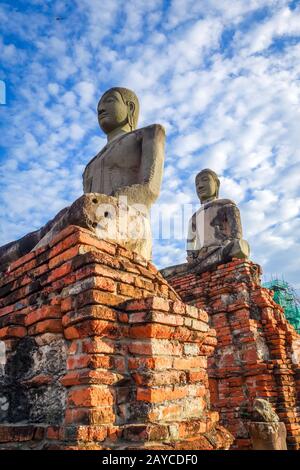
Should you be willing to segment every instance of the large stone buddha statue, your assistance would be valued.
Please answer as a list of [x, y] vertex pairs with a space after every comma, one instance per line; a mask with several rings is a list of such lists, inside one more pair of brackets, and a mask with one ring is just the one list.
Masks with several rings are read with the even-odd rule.
[[98, 104], [98, 120], [100, 127], [107, 136], [107, 144], [87, 166], [83, 175], [84, 193], [94, 192], [114, 196], [126, 196], [129, 204], [142, 204], [148, 210], [159, 195], [163, 171], [165, 134], [164, 129], [161, 125], [155, 124], [136, 130], [139, 111], [139, 104], [138, 99], [134, 92], [125, 88], [116, 87], [105, 92]]
[[233, 201], [228, 199], [218, 199], [219, 193], [220, 181], [215, 172], [209, 169], [204, 169], [197, 174], [195, 179], [196, 191], [201, 203], [201, 207], [193, 215], [189, 222], [187, 242], [187, 260], [189, 268], [199, 272], [207, 270], [213, 266], [230, 261], [233, 258], [239, 258], [243, 259], [248, 257], [250, 252], [249, 243], [242, 238], [242, 228], [239, 209]]
[[98, 119], [100, 127], [107, 136], [107, 144], [88, 164], [83, 175], [83, 182], [84, 194], [70, 206], [63, 209], [50, 221], [38, 230], [28, 234], [19, 240], [10, 243], [0, 248], [0, 272], [12, 261], [39, 247], [47, 245], [57, 233], [69, 225], [76, 225], [90, 229], [97, 237], [119, 242], [147, 259], [151, 259], [152, 245], [149, 212], [151, 206], [159, 195], [163, 172], [165, 135], [164, 128], [157, 123], [140, 129], [136, 129], [139, 111], [139, 104], [138, 99], [134, 92], [128, 89], [117, 87], [106, 91], [98, 103]]

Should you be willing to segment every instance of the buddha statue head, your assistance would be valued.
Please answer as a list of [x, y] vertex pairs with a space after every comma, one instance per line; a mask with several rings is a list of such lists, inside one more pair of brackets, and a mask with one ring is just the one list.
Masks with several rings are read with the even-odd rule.
[[105, 92], [99, 101], [97, 109], [98, 113], [98, 120], [100, 127], [107, 136], [109, 140], [117, 135], [135, 130], [137, 126], [139, 111], [139, 102], [135, 93], [127, 88], [118, 87], [114, 87]]
[[215, 172], [209, 169], [204, 169], [197, 174], [195, 179], [195, 183], [197, 194], [202, 204], [218, 198], [219, 194], [220, 180]]

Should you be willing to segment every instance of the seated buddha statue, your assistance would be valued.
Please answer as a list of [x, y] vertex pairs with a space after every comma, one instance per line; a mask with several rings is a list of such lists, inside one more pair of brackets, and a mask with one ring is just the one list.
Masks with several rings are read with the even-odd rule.
[[148, 210], [159, 195], [163, 171], [165, 132], [161, 125], [155, 124], [136, 130], [139, 111], [139, 104], [138, 99], [134, 92], [125, 88], [116, 87], [111, 89], [104, 93], [98, 104], [98, 121], [101, 129], [107, 136], [107, 144], [86, 166], [83, 176], [84, 193], [94, 192], [114, 196], [126, 196], [129, 204], [142, 204]]
[[[151, 259], [152, 249], [150, 222], [150, 208], [159, 195], [163, 173], [165, 134], [164, 128], [159, 123], [137, 129], [139, 110], [139, 101], [134, 92], [126, 88], [114, 87], [105, 92], [98, 103], [98, 120], [100, 127], [107, 137], [107, 143], [101, 151], [88, 163], [83, 174], [83, 186], [84, 194], [70, 206], [63, 209], [51, 220], [40, 229], [26, 235], [21, 239], [0, 247], [0, 271], [4, 270], [9, 263], [31, 251], [47, 244], [60, 231], [71, 224], [90, 229], [97, 236], [121, 242], [125, 239], [125, 246], [137, 252], [147, 259]], [[119, 218], [112, 235], [106, 234], [107, 219]], [[123, 237], [119, 237], [119, 226], [124, 227], [122, 220], [130, 219], [130, 228], [126, 229]], [[120, 223], [119, 212], [125, 213], [124, 208], [128, 211], [129, 217], [123, 217]], [[136, 236], [140, 237], [138, 241], [132, 239]], [[111, 210], [106, 210], [109, 205]]]
[[196, 190], [202, 206], [194, 213], [189, 222], [187, 242], [187, 256], [188, 268], [198, 272], [202, 272], [219, 264], [225, 263], [235, 258], [248, 258], [250, 251], [249, 245], [247, 241], [243, 240], [240, 213], [238, 207], [232, 200], [226, 199], [219, 199], [219, 193], [220, 181], [215, 172], [209, 169], [204, 169], [197, 174], [195, 180]]

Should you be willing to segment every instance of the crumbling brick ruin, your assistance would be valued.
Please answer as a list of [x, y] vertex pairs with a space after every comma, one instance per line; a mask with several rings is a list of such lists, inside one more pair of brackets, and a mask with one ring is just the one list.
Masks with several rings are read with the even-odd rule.
[[272, 292], [261, 286], [260, 278], [261, 270], [258, 265], [246, 260], [234, 260], [209, 272], [198, 274], [180, 271], [174, 267], [163, 270], [165, 276], [184, 302], [199, 308], [205, 308], [209, 315], [211, 327], [216, 330], [217, 344], [213, 355], [208, 362], [208, 372], [210, 384], [211, 401], [215, 410], [220, 413], [221, 423], [236, 437], [233, 448], [246, 449], [251, 448], [247, 426], [247, 413], [253, 399], [257, 397], [267, 399], [273, 406], [281, 420], [285, 423], [287, 431], [287, 444], [289, 449], [300, 449], [300, 337], [286, 319], [281, 307], [272, 300]]
[[231, 434], [219, 424], [219, 413], [211, 410], [207, 366], [207, 360], [216, 345], [216, 331], [208, 326], [208, 316], [205, 310], [183, 303], [179, 296], [152, 264], [141, 257], [116, 244], [97, 239], [90, 231], [74, 226], [70, 226], [55, 237], [49, 244], [26, 255], [11, 264], [0, 279], [0, 336], [2, 351], [0, 373], [0, 449], [227, 449], [233, 441]]

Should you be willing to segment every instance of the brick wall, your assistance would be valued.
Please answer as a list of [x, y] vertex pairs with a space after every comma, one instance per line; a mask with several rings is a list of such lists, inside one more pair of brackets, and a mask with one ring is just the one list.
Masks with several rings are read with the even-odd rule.
[[210, 410], [210, 403], [207, 370], [207, 356], [212, 354], [216, 343], [215, 331], [208, 326], [208, 316], [204, 310], [184, 304], [173, 289], [152, 264], [118, 245], [96, 239], [86, 230], [71, 226], [57, 235], [50, 245], [29, 254], [12, 263], [0, 279], [0, 343], [2, 352], [0, 366], [0, 449], [121, 449], [125, 448], [182, 449], [205, 449], [228, 448], [233, 438], [219, 423], [218, 412]]
[[250, 448], [250, 443], [246, 423], [252, 400], [256, 397], [268, 399], [273, 405], [287, 429], [287, 441], [289, 449], [300, 449], [300, 337], [286, 319], [280, 306], [273, 301], [271, 291], [261, 287], [260, 277], [261, 271], [259, 266], [249, 261], [235, 260], [219, 267], [215, 270], [198, 275], [186, 272], [176, 273], [176, 269], [166, 268], [166, 278], [186, 303], [206, 309], [210, 318], [210, 324], [217, 332], [217, 345], [214, 354], [209, 360], [209, 372], [211, 399], [214, 409], [219, 411], [222, 424], [228, 428], [236, 438], [233, 448]]

